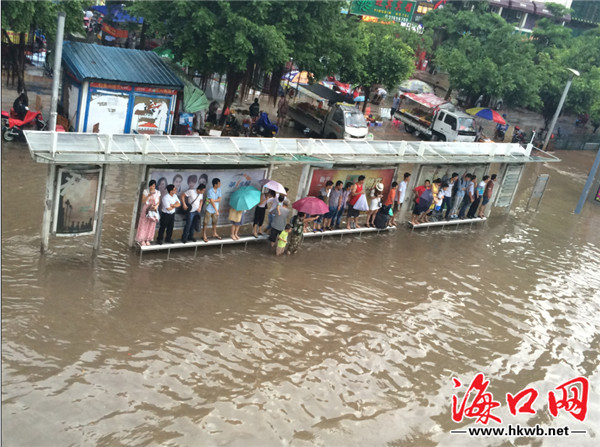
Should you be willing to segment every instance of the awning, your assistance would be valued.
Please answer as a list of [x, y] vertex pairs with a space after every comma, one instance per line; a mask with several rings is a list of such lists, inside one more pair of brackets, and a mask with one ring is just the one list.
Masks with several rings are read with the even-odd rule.
[[448, 102], [444, 99], [437, 96], [431, 93], [423, 93], [419, 94], [411, 93], [402, 93], [402, 95], [423, 106], [429, 108], [436, 108]]
[[120, 134], [72, 133], [40, 131], [24, 131], [31, 155], [36, 162], [55, 164], [133, 164], [156, 165], [197, 165], [202, 164], [225, 165], [261, 165], [273, 163], [379, 165], [396, 165], [402, 163], [430, 164], [517, 163], [561, 161], [556, 157], [537, 151], [538, 156], [531, 156], [528, 150], [517, 144], [493, 143], [468, 143], [345, 140], [317, 140], [311, 139], [218, 137]]

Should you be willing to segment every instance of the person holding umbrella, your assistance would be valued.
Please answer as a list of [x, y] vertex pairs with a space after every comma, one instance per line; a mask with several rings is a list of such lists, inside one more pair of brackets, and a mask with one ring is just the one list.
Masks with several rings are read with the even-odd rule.
[[[317, 219], [321, 215], [326, 213], [330, 210], [323, 200], [316, 197], [312, 197], [308, 196], [293, 203], [292, 207], [298, 211], [298, 213], [292, 220], [292, 230], [288, 244], [288, 251], [292, 254], [296, 252], [303, 241], [305, 228], [308, 223]], [[310, 214], [312, 217], [306, 217], [306, 214]]]
[[261, 192], [257, 189], [251, 186], [243, 186], [235, 191], [231, 196], [229, 204], [230, 204], [229, 219], [232, 225], [231, 230], [231, 238], [234, 240], [240, 240], [239, 232], [244, 212], [254, 207], [260, 203], [261, 199]]

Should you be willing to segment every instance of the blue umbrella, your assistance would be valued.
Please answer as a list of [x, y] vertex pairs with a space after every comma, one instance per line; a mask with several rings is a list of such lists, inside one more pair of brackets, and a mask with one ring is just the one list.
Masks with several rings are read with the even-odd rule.
[[260, 203], [261, 196], [261, 192], [253, 186], [243, 186], [232, 193], [229, 204], [233, 208], [238, 211], [248, 210]]

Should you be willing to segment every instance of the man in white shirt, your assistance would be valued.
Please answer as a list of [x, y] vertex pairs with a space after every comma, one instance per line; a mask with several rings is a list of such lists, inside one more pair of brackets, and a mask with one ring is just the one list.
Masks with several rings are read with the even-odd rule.
[[186, 222], [181, 239], [182, 243], [186, 243], [187, 241], [196, 242], [194, 237], [195, 221], [200, 218], [200, 212], [203, 202], [203, 198], [206, 187], [204, 184], [200, 184], [195, 188], [191, 188], [181, 194], [181, 201], [183, 209], [186, 214]]
[[452, 208], [452, 199], [454, 192], [454, 186], [459, 177], [458, 173], [454, 172], [448, 182], [449, 187], [444, 191], [444, 198], [442, 206], [442, 211], [444, 206], [446, 207], [445, 220], [449, 220], [449, 218]]
[[405, 199], [407, 187], [408, 183], [409, 183], [411, 174], [405, 171], [403, 180], [399, 185], [394, 206], [394, 213], [398, 212], [402, 206]]
[[176, 187], [172, 184], [167, 185], [167, 194], [164, 195], [161, 200], [161, 210], [160, 225], [157, 238], [157, 242], [160, 246], [163, 242], [163, 236], [166, 228], [166, 236], [165, 243], [174, 243], [172, 237], [174, 222], [174, 217], [175, 209], [182, 205], [176, 194]]

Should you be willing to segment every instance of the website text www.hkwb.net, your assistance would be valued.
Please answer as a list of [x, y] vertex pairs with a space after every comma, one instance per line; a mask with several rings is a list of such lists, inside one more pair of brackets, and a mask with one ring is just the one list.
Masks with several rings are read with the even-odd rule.
[[451, 434], [467, 434], [472, 437], [547, 437], [557, 437], [568, 436], [587, 433], [587, 430], [571, 430], [569, 426], [559, 427], [550, 427], [544, 428], [538, 424], [532, 427], [511, 424], [506, 427], [473, 427], [463, 430], [452, 430]]

